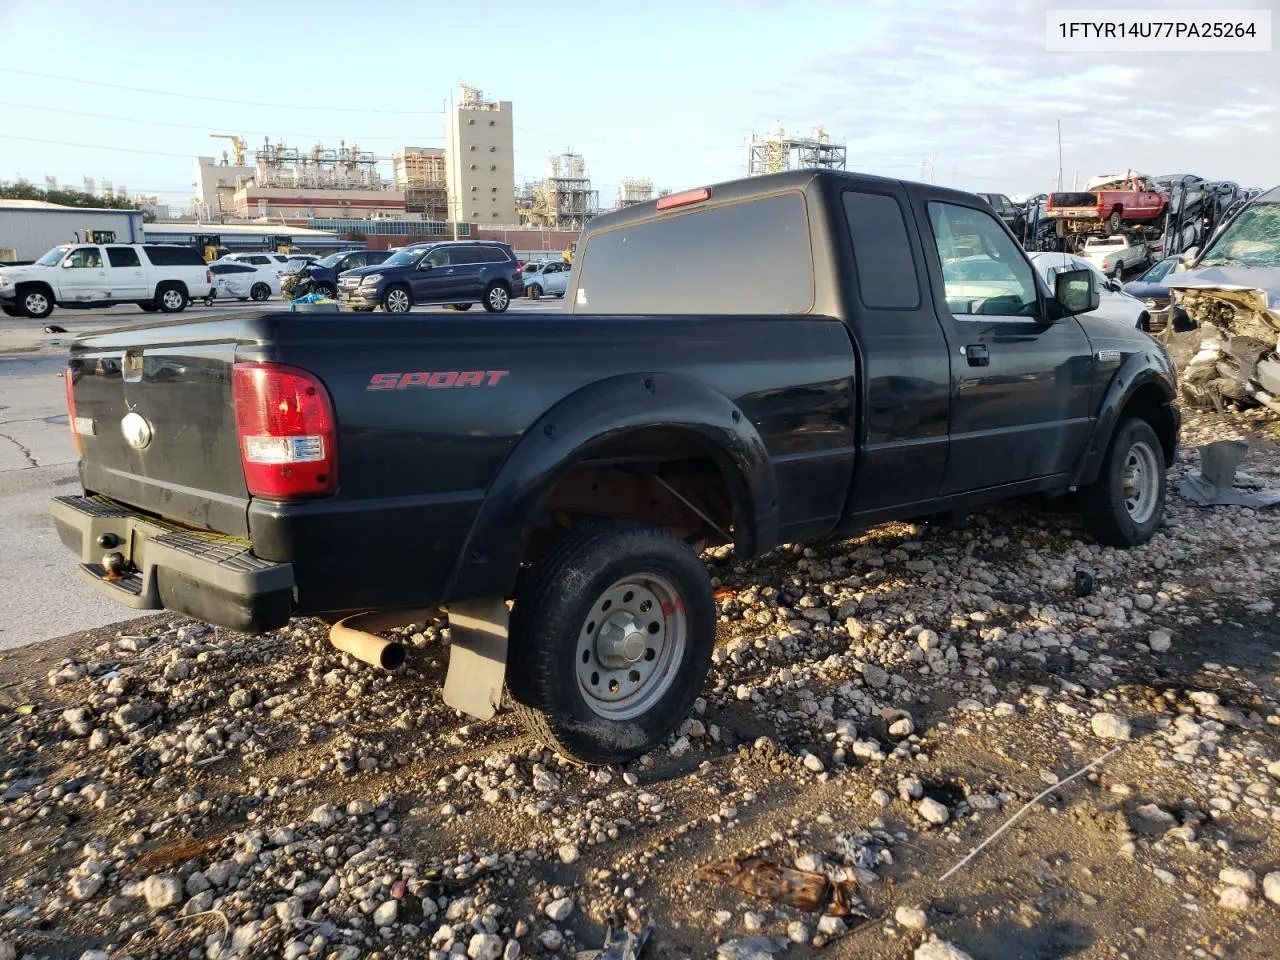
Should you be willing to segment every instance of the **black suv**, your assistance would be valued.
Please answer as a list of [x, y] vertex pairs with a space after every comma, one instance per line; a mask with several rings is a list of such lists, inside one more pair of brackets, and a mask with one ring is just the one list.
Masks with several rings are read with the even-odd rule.
[[444, 241], [411, 245], [396, 252], [380, 265], [346, 271], [339, 276], [338, 301], [358, 311], [370, 311], [379, 306], [389, 313], [406, 313], [415, 305], [444, 304], [458, 310], [465, 310], [478, 301], [491, 313], [506, 312], [512, 297], [523, 293], [524, 283], [513, 249], [507, 243], [482, 241]]
[[988, 203], [1000, 218], [1010, 229], [1020, 241], [1023, 237], [1026, 216], [1021, 209], [1011, 201], [1007, 195], [994, 193], [978, 193], [977, 195]]

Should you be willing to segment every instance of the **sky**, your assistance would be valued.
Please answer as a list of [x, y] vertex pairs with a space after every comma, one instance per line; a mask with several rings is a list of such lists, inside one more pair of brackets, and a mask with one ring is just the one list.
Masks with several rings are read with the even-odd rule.
[[[444, 112], [462, 82], [513, 104], [517, 183], [545, 176], [548, 154], [581, 152], [604, 207], [611, 206], [622, 178], [647, 178], [673, 191], [745, 175], [748, 139], [781, 124], [792, 135], [806, 136], [816, 123], [848, 146], [848, 169], [981, 191], [1028, 194], [1052, 189], [1059, 170], [1057, 123], [1061, 120], [1064, 184], [1104, 172], [1189, 173], [1262, 187], [1280, 184], [1280, 52], [1235, 54], [1063, 54], [1045, 50], [1045, 10], [1104, 6], [1095, 0], [844, 0], [655, 0], [642, 4], [598, 0], [581, 8], [490, 0], [465, 4], [358, 3], [311, 0], [301, 4], [223, 1], [214, 5], [132, 0], [124, 4], [0, 0], [0, 181], [26, 177], [39, 187], [47, 174], [74, 188], [88, 175], [180, 206], [191, 198], [196, 155], [219, 155], [230, 143], [208, 138], [211, 133], [240, 134], [256, 147], [266, 136], [308, 150], [318, 139], [335, 148], [340, 138], [387, 159], [400, 145], [444, 146]], [[1205, 9], [1216, 4], [1127, 0], [1119, 8]], [[1274, 9], [1277, 0], [1219, 0], [1219, 7]]]

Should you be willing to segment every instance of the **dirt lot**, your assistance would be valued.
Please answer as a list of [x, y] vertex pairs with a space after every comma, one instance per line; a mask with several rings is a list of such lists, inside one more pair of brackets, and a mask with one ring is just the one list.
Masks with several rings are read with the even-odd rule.
[[[1280, 957], [1280, 556], [1280, 512], [1195, 507], [1175, 494], [1199, 443], [1236, 436], [1254, 441], [1242, 470], [1280, 487], [1280, 449], [1267, 419], [1194, 414], [1185, 426], [1183, 458], [1171, 475], [1168, 524], [1147, 547], [1122, 553], [1088, 543], [1067, 509], [1008, 507], [936, 527], [889, 525], [844, 543], [782, 548], [744, 567], [709, 554], [723, 618], [710, 680], [696, 712], [666, 747], [621, 769], [568, 767], [528, 738], [507, 710], [487, 724], [469, 722], [439, 703], [448, 631], [443, 621], [408, 629], [409, 665], [391, 676], [333, 651], [321, 624], [304, 620], [267, 637], [241, 637], [168, 615], [4, 654], [0, 682], [0, 957], [429, 957], [433, 959], [568, 955], [600, 947], [607, 928], [654, 926], [648, 957], [1087, 958]], [[750, 853], [845, 880], [861, 906], [843, 918], [803, 912], [696, 874], [704, 864]], [[1006, 832], [943, 882], [942, 876], [1046, 789]], [[1058, 783], [1114, 748], [1119, 749], [1079, 779]]]

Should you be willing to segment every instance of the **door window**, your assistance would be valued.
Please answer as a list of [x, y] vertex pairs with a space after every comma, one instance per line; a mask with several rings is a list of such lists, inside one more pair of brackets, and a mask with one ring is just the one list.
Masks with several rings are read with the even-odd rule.
[[67, 257], [66, 264], [72, 268], [103, 268], [103, 263], [99, 249], [95, 247], [79, 248], [75, 250]]
[[446, 248], [439, 248], [431, 251], [423, 261], [433, 267], [438, 267], [450, 265], [450, 251]]
[[1038, 315], [1038, 295], [1031, 267], [995, 217], [980, 210], [943, 202], [929, 202], [929, 214], [942, 271], [946, 302], [952, 314], [962, 319], [970, 315], [1030, 318]]
[[354, 269], [363, 267], [367, 265], [367, 257], [362, 253], [354, 253], [348, 259], [345, 269]]
[[128, 247], [107, 247], [107, 253], [108, 261], [112, 267], [120, 268], [139, 267], [140, 261], [136, 251]]
[[484, 260], [483, 251], [477, 248], [459, 247], [450, 252], [449, 261], [451, 265], [462, 265], [479, 263]]

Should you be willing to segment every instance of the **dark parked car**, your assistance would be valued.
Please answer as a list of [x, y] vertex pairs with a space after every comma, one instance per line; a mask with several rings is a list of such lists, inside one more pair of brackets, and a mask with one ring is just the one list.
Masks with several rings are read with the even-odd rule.
[[[784, 544], [844, 537], [891, 519], [914, 519], [1016, 496], [1077, 494], [1087, 530], [1100, 542], [1121, 548], [1146, 542], [1163, 522], [1166, 466], [1174, 460], [1180, 424], [1172, 361], [1146, 333], [1086, 313], [1100, 304], [1090, 270], [1061, 271], [1051, 291], [987, 204], [968, 192], [841, 172], [801, 170], [690, 190], [592, 219], [581, 238], [562, 311], [487, 320], [269, 312], [80, 335], [71, 347], [67, 394], [84, 492], [52, 501], [58, 532], [94, 588], [137, 609], [167, 608], [244, 631], [281, 628], [293, 613], [338, 618], [360, 611], [384, 611], [383, 625], [443, 603], [451, 620], [445, 702], [478, 717], [492, 716], [506, 686], [528, 728], [565, 754], [586, 762], [621, 762], [659, 745], [684, 718], [705, 680], [719, 614], [701, 548], [728, 543], [745, 559]], [[401, 289], [404, 274], [437, 276], [453, 259], [421, 263], [432, 252], [497, 250], [497, 245], [440, 243], [342, 278], [344, 289]], [[336, 624], [330, 638], [370, 662], [394, 665], [403, 653], [369, 630]], [[995, 280], [949, 281], [945, 268], [960, 256], [998, 263]]]
[[993, 193], [980, 193], [976, 194], [986, 201], [1020, 241], [1024, 239], [1026, 217], [1022, 209], [1011, 201], [1009, 197], [1003, 194]]
[[1152, 265], [1139, 277], [1124, 284], [1122, 288], [1123, 292], [1144, 301], [1149, 308], [1164, 311], [1169, 307], [1171, 295], [1165, 279], [1179, 262], [1180, 258], [1175, 256], [1166, 258]]
[[410, 245], [397, 252], [380, 265], [344, 272], [339, 279], [339, 302], [358, 311], [370, 311], [380, 306], [389, 313], [406, 313], [415, 305], [444, 304], [463, 311], [478, 301], [491, 313], [505, 313], [512, 298], [524, 292], [524, 283], [517, 259], [509, 244], [489, 241], [443, 241]]
[[345, 271], [381, 264], [391, 256], [391, 252], [383, 250], [361, 250], [334, 253], [283, 279], [282, 292], [288, 298], [297, 298], [313, 292], [322, 294], [336, 300], [339, 275]]

